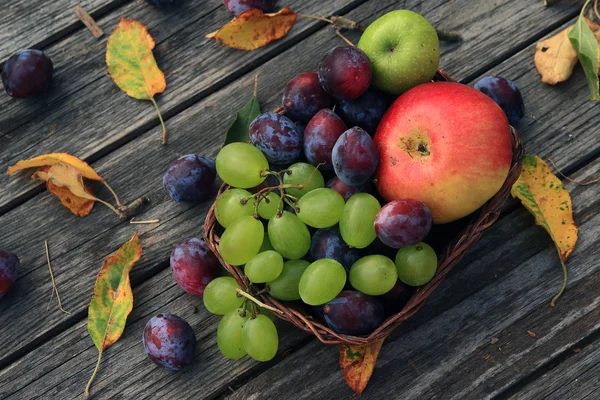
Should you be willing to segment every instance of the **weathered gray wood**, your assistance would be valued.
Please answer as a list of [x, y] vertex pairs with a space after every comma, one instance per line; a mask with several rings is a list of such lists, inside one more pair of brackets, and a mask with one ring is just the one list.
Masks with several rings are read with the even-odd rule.
[[[0, 123], [0, 129], [6, 129], [3, 137], [0, 132], [0, 166], [6, 166], [20, 159], [51, 151], [66, 151], [93, 161], [114, 147], [140, 134], [159, 122], [153, 109], [147, 102], [139, 102], [128, 98], [105, 76], [104, 47], [99, 47], [88, 54], [81, 68], [75, 67], [82, 61], [80, 56], [70, 63], [61, 79], [67, 87], [65, 94], [58, 87], [46, 97], [48, 104], [42, 99], [38, 100], [36, 111], [20, 106], [7, 117], [6, 123]], [[489, 65], [501, 60], [535, 37], [577, 13], [577, 6], [543, 8], [540, 4], [513, 0], [497, 4], [487, 1], [474, 2], [467, 0], [448, 2], [440, 0], [424, 2], [410, 0], [402, 1], [387, 0], [366, 3], [350, 16], [365, 24], [386, 12], [397, 8], [408, 7], [421, 12], [435, 24], [449, 30], [460, 30], [466, 42], [444, 47], [442, 67], [461, 80], [467, 78]], [[301, 19], [288, 37], [259, 51], [243, 53], [225, 48], [203, 38], [205, 33], [216, 29], [230, 19], [223, 9], [214, 12], [185, 27], [162, 40], [160, 30], [163, 25], [178, 25], [177, 13], [168, 23], [158, 17], [141, 20], [151, 24], [151, 33], [160, 37], [155, 52], [159, 65], [167, 72], [168, 89], [157, 99], [166, 118], [253, 68], [315, 30], [323, 24], [312, 20]], [[40, 190], [40, 185], [26, 180], [0, 176], [0, 184], [4, 189], [0, 195], [0, 212]], [[356, 6], [363, 1], [336, 0], [332, 2], [292, 1], [287, 4], [299, 12], [326, 15]], [[69, 56], [71, 51], [60, 43], [48, 50], [57, 53], [58, 62], [68, 63], [59, 59], [63, 51]], [[116, 23], [117, 14], [111, 14], [101, 20], [109, 32]], [[130, 6], [133, 15], [144, 15], [146, 8], [136, 3]], [[73, 45], [85, 42], [81, 31], [72, 41]], [[308, 65], [308, 69], [314, 69], [320, 57], [316, 53], [313, 62]], [[294, 61], [281, 59], [281, 65], [294, 65]], [[190, 4], [190, 15], [200, 12]], [[358, 38], [357, 34], [349, 34], [354, 41]], [[21, 118], [22, 114], [36, 119]], [[536, 23], [543, 18], [544, 24]], [[497, 21], [509, 21], [501, 24]]]
[[[569, 262], [571, 274], [569, 288], [556, 308], [550, 308], [549, 301], [559, 286], [560, 269], [555, 249], [550, 244], [531, 257], [521, 257], [520, 249], [527, 244], [519, 234], [511, 229], [512, 216], [503, 219], [489, 231], [507, 230], [517, 235], [503, 243], [494, 243], [497, 247], [484, 255], [477, 244], [471, 255], [481, 257], [454, 272], [417, 315], [423, 319], [430, 313], [435, 316], [415, 328], [415, 321], [410, 321], [384, 343], [373, 377], [362, 398], [443, 399], [487, 399], [499, 394], [498, 388], [494, 386], [495, 374], [506, 369], [518, 377], [538, 367], [544, 361], [528, 358], [527, 352], [544, 344], [556, 351], [555, 338], [570, 333], [571, 339], [578, 340], [597, 329], [597, 292], [591, 289], [599, 285], [600, 217], [598, 213], [600, 186], [577, 188], [571, 184], [577, 218], [580, 223], [580, 241]], [[357, 398], [345, 385], [338, 367], [335, 347], [327, 348], [314, 341], [239, 389], [229, 399], [268, 398], [274, 397], [302, 399], [321, 398], [342, 399]], [[486, 286], [480, 286], [478, 280], [467, 278], [480, 272], [512, 267], [511, 271]], [[480, 290], [456, 304], [453, 300], [453, 291], [461, 291], [466, 281]], [[436, 316], [436, 304], [450, 302], [450, 308]], [[597, 162], [578, 177], [594, 174], [600, 164]], [[517, 266], [508, 266], [501, 256], [511, 252], [510, 260]], [[528, 328], [538, 334], [537, 338], [529, 337]], [[494, 346], [489, 343], [494, 336], [500, 339]], [[523, 220], [525, 211], [517, 210], [518, 217]], [[513, 365], [519, 361], [522, 369], [515, 371]], [[544, 325], [545, 318], [559, 322]], [[569, 346], [563, 348], [562, 343], [557, 347], [568, 352]], [[537, 226], [537, 234], [546, 235]], [[482, 242], [490, 244], [485, 237]]]
[[0, 64], [6, 61], [15, 51], [25, 48], [40, 48], [76, 29], [84, 26], [73, 13], [74, 4], [79, 4], [95, 17], [100, 16], [111, 10], [116, 9], [128, 0], [119, 0], [106, 1], [98, 0], [82, 0], [75, 2], [64, 0], [45, 1], [35, 0], [20, 0], [2, 2], [2, 11], [0, 15]]

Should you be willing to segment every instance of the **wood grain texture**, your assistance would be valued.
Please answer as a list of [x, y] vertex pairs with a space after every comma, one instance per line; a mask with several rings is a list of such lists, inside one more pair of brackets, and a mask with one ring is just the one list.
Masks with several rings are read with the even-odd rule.
[[[0, 64], [6, 61], [14, 52], [26, 48], [40, 48], [78, 28], [84, 26], [72, 12], [74, 2], [66, 0], [45, 1], [41, 0], [18, 0], [3, 2], [0, 17]], [[109, 1], [97, 0], [80, 0], [76, 3], [95, 16], [101, 15], [124, 4], [127, 0], [113, 0]]]
[[[59, 150], [73, 153], [91, 162], [117, 146], [137, 136], [158, 123], [154, 109], [146, 104], [129, 99], [120, 92], [105, 74], [103, 40], [98, 42], [82, 30], [66, 43], [59, 43], [48, 50], [65, 69], [58, 68], [57, 84], [50, 93], [33, 101], [34, 106], [18, 105], [4, 114], [0, 110], [0, 168], [42, 152]], [[122, 11], [127, 17], [138, 18], [148, 25], [157, 42], [154, 53], [167, 78], [167, 90], [157, 100], [166, 118], [203, 98], [208, 94], [259, 65], [324, 25], [318, 21], [301, 19], [287, 37], [255, 52], [244, 53], [226, 48], [204, 38], [204, 34], [215, 30], [230, 19], [230, 15], [214, 0], [207, 3], [217, 8], [206, 16], [191, 3], [176, 14], [151, 14], [143, 3], [134, 3], [100, 20], [107, 31], [111, 31]], [[446, 1], [387, 0], [366, 2], [349, 16], [366, 25], [387, 11], [405, 7], [421, 12], [437, 26], [450, 30], [459, 30], [465, 37], [465, 43], [443, 47], [442, 67], [459, 79], [465, 79], [491, 64], [499, 62], [519, 46], [542, 34], [553, 24], [559, 24], [577, 13], [577, 6], [542, 7], [538, 4], [513, 0], [496, 3], [480, 0], [475, 3], [470, 0]], [[0, 195], [0, 212], [41, 190], [40, 185], [24, 179], [0, 177], [0, 184], [4, 189]], [[356, 6], [365, 0], [305, 1], [294, 0], [287, 3], [295, 11], [327, 16], [342, 9]], [[314, 70], [322, 54], [317, 54], [307, 68]], [[281, 59], [281, 67], [293, 68], [293, 61]], [[72, 60], [72, 48], [80, 49]], [[358, 34], [348, 34], [356, 43]], [[544, 24], [533, 23], [543, 18]], [[496, 23], [505, 20], [510, 23]]]

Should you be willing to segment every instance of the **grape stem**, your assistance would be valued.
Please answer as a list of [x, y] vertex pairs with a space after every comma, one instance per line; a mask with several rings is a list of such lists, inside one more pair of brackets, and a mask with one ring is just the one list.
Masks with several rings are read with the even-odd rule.
[[237, 287], [236, 291], [239, 295], [244, 297], [250, 300], [261, 307], [284, 316], [284, 312], [280, 310], [265, 304], [248, 293]]

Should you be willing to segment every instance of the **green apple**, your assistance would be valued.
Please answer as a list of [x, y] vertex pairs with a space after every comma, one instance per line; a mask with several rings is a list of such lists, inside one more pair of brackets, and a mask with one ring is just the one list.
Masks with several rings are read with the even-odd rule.
[[372, 64], [372, 83], [381, 90], [398, 95], [415, 86], [432, 80], [438, 68], [440, 56], [439, 40], [435, 29], [422, 15], [409, 10], [397, 10], [388, 13], [373, 22], [364, 32], [358, 44], [359, 48], [366, 53]]

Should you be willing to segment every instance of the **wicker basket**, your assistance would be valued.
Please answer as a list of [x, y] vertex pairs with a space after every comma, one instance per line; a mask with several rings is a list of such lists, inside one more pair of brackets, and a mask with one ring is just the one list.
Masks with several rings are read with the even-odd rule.
[[[475, 244], [481, 237], [484, 231], [492, 225], [498, 218], [504, 204], [509, 196], [512, 186], [520, 174], [524, 150], [516, 131], [511, 127], [513, 150], [512, 164], [507, 179], [497, 194], [479, 209], [468, 217], [468, 223], [461, 230], [452, 241], [445, 245], [438, 255], [438, 268], [435, 276], [428, 284], [416, 290], [408, 302], [400, 312], [387, 318], [377, 329], [368, 336], [361, 337], [338, 334], [328, 327], [318, 322], [301, 308], [289, 303], [280, 301], [266, 294], [256, 295], [263, 302], [283, 312], [283, 315], [275, 314], [279, 318], [289, 322], [302, 330], [313, 334], [322, 342], [326, 344], [345, 344], [357, 346], [363, 346], [386, 337], [402, 323], [416, 313], [423, 305], [428, 297], [439, 287], [453, 267], [462, 259], [469, 247]], [[247, 288], [248, 280], [241, 268], [229, 265], [222, 258], [218, 251], [219, 235], [220, 228], [214, 215], [214, 203], [208, 212], [204, 226], [204, 236], [205, 240], [222, 264], [233, 276], [242, 288]], [[436, 75], [435, 81], [454, 81], [441, 70]], [[230, 187], [223, 185], [219, 191], [219, 195]]]

